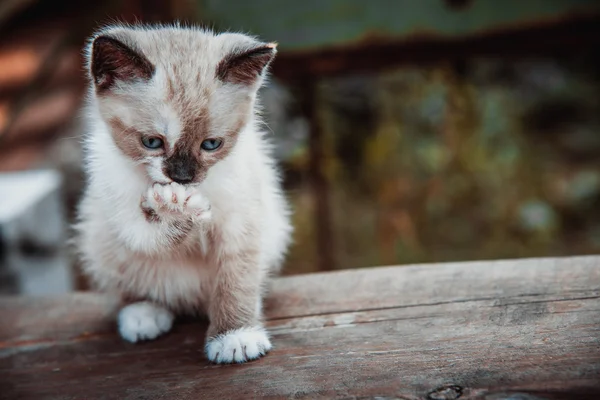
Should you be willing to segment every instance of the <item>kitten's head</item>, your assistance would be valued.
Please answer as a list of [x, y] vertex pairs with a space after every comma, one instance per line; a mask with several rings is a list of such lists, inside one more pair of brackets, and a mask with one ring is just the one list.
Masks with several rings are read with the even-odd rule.
[[114, 142], [123, 154], [144, 167], [150, 180], [161, 183], [175, 182], [190, 184], [201, 182], [213, 165], [227, 156], [233, 149], [240, 133], [250, 121], [253, 114], [256, 94], [262, 83], [266, 69], [276, 54], [276, 44], [260, 42], [246, 35], [230, 33], [216, 34], [199, 29], [172, 27], [119, 27], [107, 28], [95, 35], [90, 44], [88, 62], [93, 94], [101, 117], [111, 132]]

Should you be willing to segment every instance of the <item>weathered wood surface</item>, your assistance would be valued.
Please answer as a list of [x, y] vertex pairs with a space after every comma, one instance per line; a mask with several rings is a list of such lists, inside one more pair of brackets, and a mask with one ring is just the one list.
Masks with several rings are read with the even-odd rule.
[[156, 341], [133, 346], [118, 339], [111, 319], [117, 308], [115, 299], [93, 294], [78, 294], [65, 298], [43, 299], [7, 298], [0, 300], [0, 399], [173, 399], [320, 398], [471, 399], [600, 399], [600, 257], [447, 264], [367, 269], [282, 278], [276, 281], [267, 305], [268, 326], [276, 347], [266, 358], [244, 365], [219, 366], [208, 364], [202, 353], [205, 326], [200, 323], [179, 323], [171, 334]]

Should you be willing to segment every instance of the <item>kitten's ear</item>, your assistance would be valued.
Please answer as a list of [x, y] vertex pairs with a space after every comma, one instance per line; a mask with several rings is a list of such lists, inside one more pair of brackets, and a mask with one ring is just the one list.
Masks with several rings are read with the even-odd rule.
[[262, 76], [266, 68], [274, 58], [277, 52], [275, 43], [271, 43], [239, 53], [234, 53], [227, 56], [219, 63], [216, 73], [218, 79], [222, 81], [235, 84], [252, 85]]
[[118, 81], [133, 81], [139, 79], [148, 80], [154, 75], [154, 67], [146, 57], [132, 49], [120, 41], [107, 36], [99, 36], [93, 41], [91, 55], [91, 73], [95, 84], [98, 91], [103, 91], [109, 89]]

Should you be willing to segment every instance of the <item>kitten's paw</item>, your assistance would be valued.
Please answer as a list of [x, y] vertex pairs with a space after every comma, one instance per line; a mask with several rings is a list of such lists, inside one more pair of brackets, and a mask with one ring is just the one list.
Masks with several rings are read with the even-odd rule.
[[190, 188], [186, 188], [185, 200], [183, 205], [185, 212], [191, 215], [196, 219], [201, 220], [206, 220], [210, 219], [211, 215], [211, 207], [210, 203], [206, 197], [196, 190]]
[[258, 359], [272, 349], [272, 345], [264, 328], [257, 326], [253, 327], [235, 329], [208, 339], [205, 349], [206, 355], [210, 361], [217, 363], [241, 363], [252, 360]]
[[154, 339], [170, 330], [172, 326], [174, 317], [170, 311], [164, 308], [149, 302], [137, 302], [129, 305], [120, 310], [118, 317], [118, 324], [119, 332], [123, 339], [133, 343], [142, 340], [147, 340]]
[[142, 204], [156, 210], [167, 211], [173, 213], [188, 215], [200, 219], [205, 219], [210, 217], [210, 203], [196, 188], [184, 186], [174, 182], [167, 185], [155, 184], [149, 189], [144, 198]]

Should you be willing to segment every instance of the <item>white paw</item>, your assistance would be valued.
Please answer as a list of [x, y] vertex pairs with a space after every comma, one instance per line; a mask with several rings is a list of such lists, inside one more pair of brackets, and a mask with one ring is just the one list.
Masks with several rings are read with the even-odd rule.
[[266, 331], [261, 327], [251, 327], [233, 330], [209, 339], [205, 347], [206, 354], [209, 360], [216, 363], [241, 363], [260, 358], [273, 348]]
[[210, 204], [207, 198], [202, 195], [196, 188], [188, 186], [184, 186], [174, 182], [166, 185], [158, 184], [154, 184], [146, 193], [143, 200], [143, 206], [156, 210], [168, 211], [192, 216], [196, 218], [203, 219], [210, 217]]
[[171, 329], [174, 317], [172, 313], [166, 309], [149, 302], [137, 302], [129, 305], [120, 310], [118, 317], [119, 334], [126, 340], [133, 343], [142, 340], [154, 339], [162, 334], [167, 332]]

